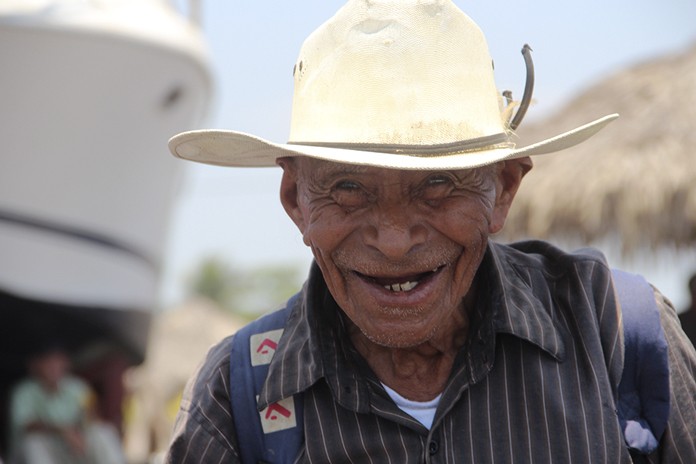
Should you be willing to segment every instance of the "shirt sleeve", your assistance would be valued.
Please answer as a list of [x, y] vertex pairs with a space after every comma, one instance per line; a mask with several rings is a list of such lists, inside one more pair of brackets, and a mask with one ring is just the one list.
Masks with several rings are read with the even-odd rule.
[[165, 462], [171, 464], [216, 463], [221, 462], [233, 464], [241, 463], [231, 411], [229, 396], [229, 357], [231, 336], [211, 348], [202, 364], [186, 386], [174, 426], [172, 441], [166, 454]]
[[36, 414], [33, 407], [34, 401], [31, 394], [32, 384], [28, 381], [24, 381], [14, 388], [11, 398], [10, 407], [10, 415], [11, 427], [14, 432], [20, 431], [28, 424], [36, 419]]
[[661, 439], [659, 448], [647, 458], [650, 463], [696, 463], [696, 352], [693, 346], [682, 330], [679, 321], [677, 314], [671, 302], [656, 290], [656, 298], [660, 311], [660, 317], [668, 347], [670, 374], [670, 412], [668, 425]]

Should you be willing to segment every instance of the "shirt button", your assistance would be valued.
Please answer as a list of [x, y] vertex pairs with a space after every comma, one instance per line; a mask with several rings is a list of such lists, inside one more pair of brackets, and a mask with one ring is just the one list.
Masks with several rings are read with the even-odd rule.
[[431, 456], [437, 453], [439, 449], [439, 445], [437, 442], [437, 441], [432, 440], [434, 441], [430, 441], [428, 446], [429, 450], [429, 453]]

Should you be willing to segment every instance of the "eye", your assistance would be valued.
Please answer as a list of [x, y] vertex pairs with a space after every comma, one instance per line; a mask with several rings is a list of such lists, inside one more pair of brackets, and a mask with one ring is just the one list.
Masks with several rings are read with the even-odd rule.
[[439, 175], [434, 175], [427, 178], [426, 183], [429, 186], [433, 186], [446, 184], [450, 184], [452, 181], [450, 177], [446, 175], [442, 174], [437, 174]]
[[332, 188], [332, 198], [338, 205], [345, 209], [351, 210], [363, 207], [369, 202], [369, 196], [366, 190], [357, 182], [350, 180], [341, 180], [336, 182]]
[[454, 188], [454, 180], [450, 175], [444, 174], [436, 174], [427, 178], [422, 185], [421, 192], [422, 199], [429, 202], [437, 201], [446, 198]]
[[360, 188], [359, 184], [353, 181], [347, 180], [344, 180], [337, 182], [334, 188], [335, 190], [352, 191], [356, 190]]

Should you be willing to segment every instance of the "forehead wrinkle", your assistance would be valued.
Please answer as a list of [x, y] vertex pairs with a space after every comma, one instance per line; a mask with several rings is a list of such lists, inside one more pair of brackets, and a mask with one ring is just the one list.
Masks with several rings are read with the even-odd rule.
[[362, 173], [366, 172], [371, 167], [363, 165], [340, 163], [308, 158], [304, 158], [303, 164], [311, 171], [319, 175], [347, 174]]
[[300, 158], [299, 169], [300, 179], [311, 184], [328, 182], [338, 177], [345, 175], [353, 175], [366, 173], [370, 170], [369, 166], [339, 163], [310, 158]]
[[[418, 171], [383, 168], [365, 165], [342, 163], [307, 157], [298, 157], [298, 161], [300, 174], [305, 182], [315, 183], [329, 182], [338, 177], [345, 175], [367, 174], [373, 171], [378, 174], [380, 170], [396, 171], [401, 173], [401, 178], [408, 178], [414, 175], [426, 177], [440, 173], [449, 173], [454, 175], [461, 183], [487, 190], [486, 183], [494, 177], [497, 171], [498, 164], [466, 169], [449, 169], [426, 171]], [[383, 185], [388, 187], [387, 176], [382, 178]]]

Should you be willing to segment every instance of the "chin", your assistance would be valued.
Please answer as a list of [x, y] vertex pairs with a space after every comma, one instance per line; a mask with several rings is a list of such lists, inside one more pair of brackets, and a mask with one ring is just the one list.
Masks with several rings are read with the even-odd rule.
[[402, 327], [381, 330], [374, 328], [367, 330], [360, 328], [363, 335], [371, 342], [382, 347], [396, 349], [405, 349], [417, 347], [429, 341], [435, 333], [435, 329], [429, 331], [425, 333], [421, 331], [410, 330], [406, 327]]

